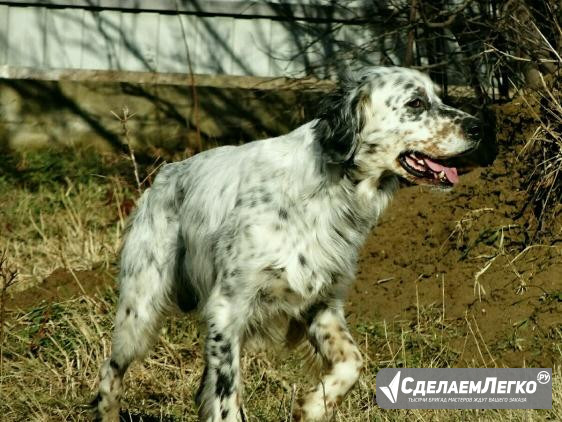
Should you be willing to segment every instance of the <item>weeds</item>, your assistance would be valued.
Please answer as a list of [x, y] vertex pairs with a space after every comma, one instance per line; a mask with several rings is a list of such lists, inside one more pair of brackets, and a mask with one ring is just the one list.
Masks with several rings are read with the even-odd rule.
[[7, 295], [7, 291], [15, 285], [17, 281], [17, 270], [12, 267], [8, 264], [6, 253], [3, 249], [0, 252], [0, 390], [3, 390], [4, 372], [4, 368], [3, 361], [4, 363], [5, 320]]
[[133, 169], [133, 173], [135, 178], [137, 190], [139, 197], [142, 193], [142, 189], [141, 182], [139, 176], [139, 172], [133, 147], [130, 137], [128, 124], [129, 120], [135, 116], [135, 113], [129, 113], [128, 107], [124, 106], [122, 109], [122, 116], [119, 115], [112, 111], [111, 112], [121, 124], [122, 128], [123, 137], [127, 146], [129, 154], [129, 158], [132, 164]]
[[[533, 210], [538, 223], [537, 232], [543, 232], [548, 231], [555, 219], [562, 211], [561, 205], [562, 201], [562, 114], [561, 97], [562, 87], [559, 76], [552, 78], [547, 81], [541, 76], [541, 88], [530, 92], [523, 92], [522, 96], [529, 111], [536, 121], [536, 128], [522, 149], [520, 154], [532, 163], [526, 182], [526, 187]], [[534, 96], [537, 100], [533, 105], [525, 99], [529, 96]], [[532, 106], [538, 103], [540, 108]], [[529, 159], [533, 156], [538, 157], [537, 159]]]
[[[524, 187], [527, 191], [528, 199], [524, 205], [523, 212], [530, 204], [536, 221], [536, 226], [533, 237], [551, 233], [553, 225], [562, 212], [562, 107], [561, 103], [562, 87], [560, 80], [562, 64], [560, 54], [549, 42], [534, 22], [529, 21], [534, 27], [533, 31], [539, 36], [536, 40], [542, 49], [553, 58], [549, 66], [552, 71], [546, 78], [542, 73], [536, 71], [537, 81], [531, 85], [518, 90], [515, 101], [522, 106], [514, 115], [509, 116], [511, 121], [505, 123], [514, 123], [514, 128], [521, 125], [523, 129], [514, 139], [523, 144], [519, 153], [519, 157], [526, 165]], [[556, 16], [552, 14], [550, 22], [558, 35], [562, 37], [562, 31]], [[513, 88], [517, 87], [517, 83], [511, 81]], [[562, 234], [562, 225], [557, 228]]]
[[[56, 269], [88, 270], [97, 267], [108, 268], [114, 261], [125, 219], [134, 206], [136, 195], [133, 182], [130, 178], [130, 171], [112, 156], [69, 150], [60, 151], [56, 154], [49, 150], [19, 155], [15, 167], [20, 171], [15, 173], [5, 172], [0, 177], [0, 191], [11, 199], [0, 204], [0, 213], [2, 220], [0, 247], [8, 253], [12, 262], [19, 270], [19, 282], [17, 288], [22, 289], [35, 285], [43, 280]], [[78, 164], [83, 160], [84, 168]]]

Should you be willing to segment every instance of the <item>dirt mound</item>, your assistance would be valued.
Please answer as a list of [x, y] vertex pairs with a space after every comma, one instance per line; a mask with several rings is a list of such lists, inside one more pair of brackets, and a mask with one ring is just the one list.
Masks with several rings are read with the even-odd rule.
[[450, 341], [449, 364], [457, 366], [551, 366], [559, 360], [562, 322], [562, 219], [555, 221], [549, 241], [529, 247], [528, 216], [523, 212], [526, 195], [521, 189], [527, 170], [512, 147], [502, 146], [495, 162], [491, 167], [478, 169], [463, 177], [459, 186], [449, 193], [415, 187], [401, 189], [368, 240], [361, 257], [358, 279], [349, 301], [349, 312], [355, 324], [372, 324], [382, 320], [391, 327], [399, 326], [414, 331], [419, 330], [426, 317], [440, 324]]
[[82, 270], [70, 271], [67, 269], [59, 268], [52, 272], [43, 282], [28, 289], [23, 292], [16, 292], [15, 294], [8, 296], [7, 305], [7, 310], [25, 310], [34, 307], [39, 306], [43, 303], [63, 302], [68, 299], [81, 296], [91, 296], [114, 283], [114, 277], [115, 269], [106, 270], [102, 265], [89, 270]]

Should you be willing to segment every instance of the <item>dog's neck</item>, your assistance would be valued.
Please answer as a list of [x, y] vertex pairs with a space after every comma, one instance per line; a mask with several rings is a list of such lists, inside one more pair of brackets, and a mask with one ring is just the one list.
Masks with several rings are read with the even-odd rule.
[[[357, 165], [353, 161], [346, 163], [331, 163], [323, 153], [321, 143], [316, 139], [310, 128], [314, 122], [310, 122], [294, 130], [288, 138], [287, 149], [289, 153], [291, 165], [287, 172], [284, 189], [294, 202], [303, 206], [303, 212], [314, 213], [317, 218], [329, 226], [339, 227], [341, 218], [357, 221], [362, 235], [366, 236], [388, 204], [398, 186], [397, 176], [382, 169], [378, 172], [372, 170], [369, 174], [362, 173]], [[309, 154], [302, 154], [303, 144]]]

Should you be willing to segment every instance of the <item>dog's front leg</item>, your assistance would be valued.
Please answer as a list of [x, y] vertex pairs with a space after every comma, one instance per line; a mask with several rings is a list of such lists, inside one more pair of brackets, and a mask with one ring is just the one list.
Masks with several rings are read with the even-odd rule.
[[244, 421], [244, 416], [241, 407], [240, 354], [240, 330], [235, 317], [235, 306], [225, 298], [215, 297], [207, 310], [208, 336], [205, 349], [206, 359], [206, 366], [196, 398], [199, 409], [199, 419], [206, 422], [231, 421]]
[[293, 415], [295, 421], [310, 421], [323, 420], [332, 416], [336, 405], [340, 403], [346, 394], [358, 379], [363, 362], [360, 353], [347, 328], [341, 307], [337, 309], [327, 307], [317, 312], [313, 317], [308, 329], [309, 340], [326, 363], [327, 372], [323, 376], [319, 384], [306, 394], [304, 398], [300, 399]]

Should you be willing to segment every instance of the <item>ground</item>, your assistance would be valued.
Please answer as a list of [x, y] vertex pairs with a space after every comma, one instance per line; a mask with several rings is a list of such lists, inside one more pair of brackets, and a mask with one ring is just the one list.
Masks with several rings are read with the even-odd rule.
[[[369, 238], [361, 255], [358, 276], [347, 307], [350, 325], [367, 361], [360, 383], [338, 409], [337, 421], [392, 420], [408, 419], [433, 420], [562, 420], [562, 391], [559, 372], [562, 355], [562, 221], [554, 219], [547, 234], [536, 235], [533, 217], [525, 206], [527, 195], [524, 188], [528, 170], [516, 144], [500, 143], [498, 156], [492, 166], [474, 170], [462, 177], [460, 185], [448, 193], [414, 186], [402, 188]], [[111, 325], [116, 299], [115, 283], [116, 255], [124, 223], [137, 195], [129, 164], [125, 158], [73, 151], [64, 153], [13, 153], [3, 164], [5, 172], [0, 175], [0, 193], [11, 200], [0, 203], [0, 248], [7, 251], [8, 262], [19, 270], [19, 281], [7, 294], [2, 355], [0, 414], [7, 420], [88, 420], [87, 402], [94, 396], [98, 366], [109, 351]], [[555, 367], [554, 408], [549, 411], [383, 411], [375, 405], [375, 376], [380, 367]], [[146, 361], [135, 365], [128, 376], [124, 405], [135, 420], [196, 420], [193, 398], [202, 369], [202, 340], [205, 336], [195, 317], [173, 316], [163, 331], [159, 345]], [[292, 403], [305, 384], [297, 353], [282, 358], [254, 351], [244, 357], [246, 409], [252, 421], [288, 420]], [[144, 175], [159, 164], [147, 162]]]

